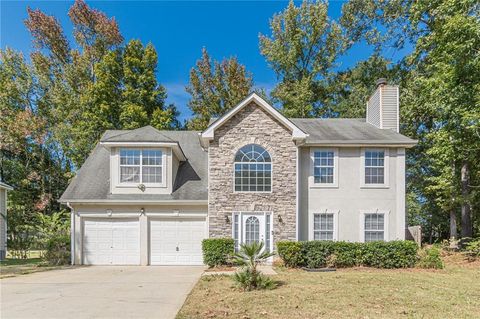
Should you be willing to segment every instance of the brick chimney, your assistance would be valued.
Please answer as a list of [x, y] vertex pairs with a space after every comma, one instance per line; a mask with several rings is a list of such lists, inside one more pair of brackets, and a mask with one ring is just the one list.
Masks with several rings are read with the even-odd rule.
[[381, 129], [391, 129], [399, 133], [399, 88], [400, 87], [388, 84], [386, 78], [381, 78], [376, 81], [377, 86], [376, 90], [369, 99], [367, 103], [366, 121], [371, 124]]

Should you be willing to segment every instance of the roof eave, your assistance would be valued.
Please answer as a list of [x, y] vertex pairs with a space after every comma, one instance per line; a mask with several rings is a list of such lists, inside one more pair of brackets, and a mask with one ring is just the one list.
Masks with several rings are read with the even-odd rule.
[[6, 189], [6, 190], [10, 191], [14, 189], [13, 187], [9, 185], [2, 182], [0, 182], [0, 188]]
[[89, 205], [110, 205], [114, 204], [131, 205], [137, 205], [141, 204], [150, 205], [197, 205], [208, 204], [208, 200], [141, 200], [103, 199], [60, 199], [59, 202], [63, 204], [73, 204], [82, 205], [80, 204]]
[[302, 145], [305, 146], [323, 146], [321, 147], [330, 146], [353, 147], [369, 147], [373, 146], [382, 147], [396, 147], [411, 148], [418, 144], [418, 141], [414, 140], [411, 142], [404, 142], [382, 141], [353, 141], [355, 140], [347, 141], [336, 141], [334, 140], [330, 141], [326, 141], [316, 142], [307, 142]]

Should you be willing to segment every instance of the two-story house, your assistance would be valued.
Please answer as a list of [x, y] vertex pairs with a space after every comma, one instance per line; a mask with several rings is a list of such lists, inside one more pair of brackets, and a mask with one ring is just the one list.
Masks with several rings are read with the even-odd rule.
[[251, 94], [223, 116], [213, 121], [205, 131], [159, 131], [149, 126], [133, 130], [107, 131], [70, 184], [60, 200], [72, 209], [72, 263], [79, 264], [192, 265], [202, 264], [201, 240], [210, 237], [233, 237], [236, 244], [263, 241], [267, 250], [273, 250], [277, 240], [325, 240], [364, 241], [404, 239], [405, 229], [405, 149], [415, 145], [416, 141], [399, 134], [399, 116], [398, 87], [379, 81], [377, 89], [367, 103], [367, 119], [288, 119], [256, 94]]

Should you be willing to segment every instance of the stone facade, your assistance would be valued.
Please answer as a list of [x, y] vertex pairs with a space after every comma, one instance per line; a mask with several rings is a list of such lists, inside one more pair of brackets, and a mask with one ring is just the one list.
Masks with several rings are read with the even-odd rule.
[[[214, 140], [210, 142], [208, 153], [209, 159], [209, 198], [208, 202], [209, 232], [210, 237], [232, 237], [232, 212], [271, 212], [273, 217], [273, 240], [296, 240], [296, 154], [297, 148], [292, 139], [291, 132], [263, 109], [252, 102], [216, 130]], [[234, 156], [242, 146], [254, 143], [266, 148], [272, 157], [272, 192], [268, 193], [242, 192], [234, 192]]]

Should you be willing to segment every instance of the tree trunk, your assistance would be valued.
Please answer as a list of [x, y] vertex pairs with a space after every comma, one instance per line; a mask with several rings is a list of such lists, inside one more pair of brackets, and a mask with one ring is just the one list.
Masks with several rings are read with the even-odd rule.
[[457, 237], [457, 226], [456, 213], [454, 209], [451, 209], [450, 212], [450, 239], [456, 239]]
[[468, 162], [464, 161], [462, 164], [461, 173], [461, 187], [462, 195], [461, 218], [461, 237], [472, 237], [472, 229], [471, 212], [469, 200], [469, 176], [470, 174]]

